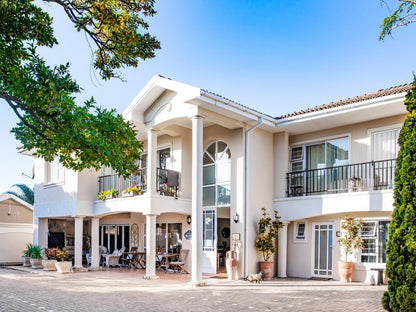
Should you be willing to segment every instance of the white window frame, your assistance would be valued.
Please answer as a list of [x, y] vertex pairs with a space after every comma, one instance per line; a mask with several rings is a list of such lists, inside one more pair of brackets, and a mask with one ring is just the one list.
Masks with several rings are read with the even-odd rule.
[[65, 169], [56, 157], [53, 161], [49, 162], [45, 161], [45, 185], [48, 186], [59, 184], [63, 184], [65, 180]]
[[368, 163], [374, 159], [373, 150], [374, 141], [373, 140], [373, 134], [381, 132], [385, 132], [389, 131], [398, 130], [400, 131], [403, 125], [401, 124], [395, 124], [391, 125], [368, 129], [367, 133], [370, 143], [368, 146], [367, 153], [368, 157], [367, 158]]
[[[307, 242], [308, 234], [307, 236], [308, 230], [308, 222], [306, 221], [297, 221], [295, 224], [293, 233], [294, 237], [294, 242], [297, 243], [303, 243]], [[302, 224], [304, 224], [304, 234], [305, 235], [301, 236], [298, 235], [299, 227]]]
[[[380, 237], [379, 236], [379, 226], [380, 222], [384, 221], [388, 221], [391, 222], [391, 219], [387, 218], [378, 218], [376, 219], [372, 218], [370, 219], [363, 219], [362, 222], [366, 222], [369, 223], [371, 222], [375, 224], [374, 235], [362, 235], [360, 236], [364, 239], [374, 239], [375, 241], [376, 249], [376, 253], [363, 253], [363, 251], [360, 252], [359, 257], [359, 261], [362, 265], [367, 266], [375, 267], [379, 266], [383, 266], [386, 264], [382, 262], [378, 262], [379, 256], [380, 258], [379, 251], [379, 247], [378, 249]], [[362, 255], [375, 256], [377, 261], [373, 262], [362, 262]]]

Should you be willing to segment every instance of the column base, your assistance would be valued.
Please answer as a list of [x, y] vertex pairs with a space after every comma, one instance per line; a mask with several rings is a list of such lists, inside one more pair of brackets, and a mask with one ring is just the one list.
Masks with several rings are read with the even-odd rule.
[[283, 274], [285, 275], [281, 274], [283, 275], [279, 275], [276, 277], [281, 278], [287, 278], [287, 275]]
[[92, 267], [88, 267], [88, 271], [102, 271], [102, 267], [98, 266], [90, 266]]
[[145, 275], [143, 278], [143, 279], [148, 280], [155, 280], [160, 278], [156, 275]]
[[196, 287], [202, 287], [207, 286], [207, 283], [205, 282], [191, 282], [193, 281], [189, 282], [187, 285], [189, 286]]
[[82, 266], [75, 266], [72, 268], [73, 272], [87, 272], [88, 270], [89, 269]]

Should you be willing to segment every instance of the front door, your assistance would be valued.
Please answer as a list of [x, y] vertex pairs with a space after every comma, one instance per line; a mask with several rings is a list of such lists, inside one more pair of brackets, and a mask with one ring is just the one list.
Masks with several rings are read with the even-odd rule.
[[217, 239], [216, 235], [217, 229], [217, 212], [215, 207], [211, 209], [207, 209], [203, 211], [203, 253], [202, 270], [204, 273], [208, 273], [217, 274]]
[[313, 223], [313, 245], [312, 276], [319, 277], [326, 277], [331, 278], [333, 273], [333, 223]]

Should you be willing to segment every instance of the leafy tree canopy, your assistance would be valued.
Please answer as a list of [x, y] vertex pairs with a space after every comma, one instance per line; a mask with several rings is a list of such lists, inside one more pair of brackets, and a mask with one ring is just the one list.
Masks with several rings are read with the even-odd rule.
[[[406, 26], [412, 23], [416, 22], [416, 13], [413, 9], [415, 8], [416, 2], [415, 0], [398, 0], [399, 4], [396, 10], [389, 16], [384, 19], [381, 26], [382, 30], [379, 39], [383, 41], [386, 35], [391, 35], [392, 30], [398, 27], [402, 26]], [[384, 0], [380, 0], [384, 3], [387, 4]]]
[[[53, 33], [52, 18], [31, 0], [0, 0], [0, 80], [0, 96], [12, 109], [21, 121], [11, 130], [26, 149], [36, 151], [37, 155], [49, 161], [58, 156], [65, 167], [79, 171], [86, 168], [98, 169], [104, 166], [112, 167], [122, 175], [128, 175], [136, 169], [135, 160], [139, 159], [142, 149], [142, 143], [136, 139], [136, 132], [131, 124], [125, 121], [113, 110], [103, 109], [96, 105], [93, 97], [78, 107], [75, 102], [75, 95], [82, 90], [70, 76], [68, 63], [53, 67], [48, 66], [37, 52], [39, 46], [52, 47], [58, 43]], [[154, 0], [42, 0], [55, 4], [64, 10], [77, 31], [84, 31], [96, 49], [93, 66], [104, 80], [121, 77], [118, 70], [126, 66], [137, 67], [139, 58], [144, 60], [155, 56], [154, 51], [160, 48], [159, 42], [152, 36], [144, 32], [149, 28], [144, 18], [155, 14]]]

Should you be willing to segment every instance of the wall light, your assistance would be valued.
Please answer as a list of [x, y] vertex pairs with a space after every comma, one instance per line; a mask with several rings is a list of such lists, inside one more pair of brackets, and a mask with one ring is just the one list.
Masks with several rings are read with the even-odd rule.
[[238, 213], [235, 213], [233, 216], [233, 221], [236, 223], [240, 222], [239, 221], [239, 217]]
[[190, 224], [191, 224], [191, 217], [189, 214], [187, 217], [187, 223]]

